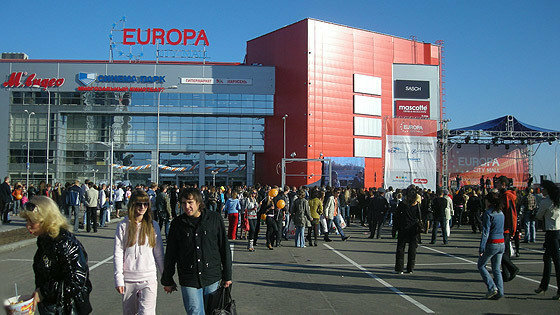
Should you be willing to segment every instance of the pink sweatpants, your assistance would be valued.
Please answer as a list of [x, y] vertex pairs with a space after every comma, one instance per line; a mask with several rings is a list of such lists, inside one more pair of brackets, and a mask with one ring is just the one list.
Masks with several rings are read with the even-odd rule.
[[143, 315], [145, 314], [156, 315], [156, 306], [158, 282], [154, 278], [154, 280], [139, 282], [125, 282], [125, 288], [123, 298], [123, 314], [127, 315], [130, 314], [136, 314]]

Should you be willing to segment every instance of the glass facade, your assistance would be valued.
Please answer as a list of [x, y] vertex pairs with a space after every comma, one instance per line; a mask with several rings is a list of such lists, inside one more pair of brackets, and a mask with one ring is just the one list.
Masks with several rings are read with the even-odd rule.
[[[97, 181], [109, 181], [110, 143], [112, 137], [114, 152], [114, 182], [129, 180], [132, 184], [153, 181], [158, 133], [158, 111], [159, 115], [159, 165], [185, 169], [179, 173], [160, 167], [160, 182], [199, 182], [200, 168], [204, 165], [204, 180], [207, 185], [214, 180], [210, 170], [217, 170], [216, 184], [247, 183], [247, 164], [253, 165], [254, 153], [264, 153], [264, 134], [265, 116], [273, 116], [273, 95], [240, 94], [181, 93], [97, 92], [51, 92], [51, 128], [50, 157], [52, 162], [50, 167], [51, 181], [63, 182], [96, 177]], [[28, 118], [30, 128], [30, 180], [45, 180], [47, 111], [48, 92], [12, 91], [10, 99], [10, 129], [9, 169], [15, 182], [26, 177]], [[29, 118], [25, 110], [36, 113]], [[143, 166], [144, 168], [131, 170], [126, 168]]]

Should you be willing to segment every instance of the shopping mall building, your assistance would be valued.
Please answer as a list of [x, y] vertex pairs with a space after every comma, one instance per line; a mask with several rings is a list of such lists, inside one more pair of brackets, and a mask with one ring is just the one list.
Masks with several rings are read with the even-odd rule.
[[[154, 61], [26, 60], [0, 59], [0, 73], [5, 77], [0, 92], [0, 105], [5, 113], [0, 124], [0, 132], [7, 135], [0, 146], [0, 173], [10, 175], [14, 181], [25, 181], [28, 171], [31, 183], [46, 179], [48, 165], [49, 182], [94, 179], [108, 182], [112, 169], [115, 182], [128, 180], [133, 184], [153, 181], [174, 183], [227, 184], [281, 183], [281, 158], [295, 158], [286, 164], [286, 183], [292, 185], [319, 183], [325, 165], [338, 158], [358, 159], [363, 164], [362, 181], [366, 187], [379, 187], [385, 183], [387, 138], [391, 124], [400, 123], [400, 128], [418, 130], [425, 122], [414, 127], [408, 121], [439, 121], [442, 114], [441, 50], [440, 46], [311, 19], [305, 19], [247, 42], [245, 63], [209, 63]], [[393, 121], [400, 118], [407, 123]]]

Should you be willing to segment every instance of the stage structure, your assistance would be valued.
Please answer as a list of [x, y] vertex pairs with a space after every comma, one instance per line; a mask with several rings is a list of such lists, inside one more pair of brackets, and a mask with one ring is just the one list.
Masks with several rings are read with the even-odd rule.
[[558, 131], [542, 128], [524, 123], [518, 120], [512, 115], [508, 115], [499, 118], [471, 126], [451, 130], [447, 129], [447, 121], [442, 121], [442, 128], [438, 133], [438, 140], [441, 150], [442, 163], [441, 185], [446, 188], [449, 186], [449, 171], [448, 167], [449, 155], [449, 150], [454, 146], [460, 149], [463, 144], [476, 144], [484, 147], [489, 150], [493, 146], [503, 145], [507, 149], [514, 145], [527, 145], [527, 155], [529, 159], [529, 174], [533, 174], [533, 150], [532, 145], [546, 143], [551, 145], [560, 138], [560, 132]]

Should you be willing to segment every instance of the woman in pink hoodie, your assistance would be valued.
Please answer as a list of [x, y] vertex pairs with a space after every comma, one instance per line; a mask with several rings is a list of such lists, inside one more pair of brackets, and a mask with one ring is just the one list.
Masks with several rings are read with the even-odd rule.
[[157, 280], [158, 270], [160, 275], [163, 270], [163, 247], [160, 229], [156, 221], [153, 221], [149, 197], [143, 190], [136, 190], [132, 193], [128, 207], [128, 215], [117, 226], [115, 235], [114, 258], [114, 274], [116, 290], [123, 296], [123, 314], [156, 314], [157, 288], [158, 284]]

